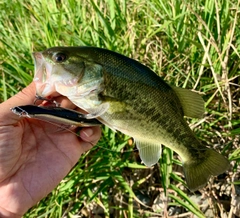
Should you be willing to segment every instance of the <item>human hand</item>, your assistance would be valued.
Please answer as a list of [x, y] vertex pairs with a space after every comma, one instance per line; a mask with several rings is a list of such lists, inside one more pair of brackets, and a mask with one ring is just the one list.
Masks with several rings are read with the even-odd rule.
[[[9, 109], [16, 106], [23, 105], [32, 104], [35, 98], [36, 91], [34, 83], [32, 83], [21, 92], [4, 102], [0, 104], [0, 217], [20, 217], [31, 207], [53, 190], [77, 162], [82, 153], [90, 149], [100, 138], [101, 132], [100, 127], [93, 127], [83, 128], [80, 133], [80, 138], [68, 131], [59, 131], [59, 127], [46, 122], [28, 118], [22, 118], [12, 113]], [[54, 100], [60, 103], [62, 107], [71, 108], [75, 108], [65, 97], [59, 97]]]

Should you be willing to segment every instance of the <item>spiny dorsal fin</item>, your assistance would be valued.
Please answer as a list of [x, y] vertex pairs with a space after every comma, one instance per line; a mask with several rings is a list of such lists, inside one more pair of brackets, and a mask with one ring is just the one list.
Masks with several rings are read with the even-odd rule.
[[204, 101], [200, 95], [190, 90], [177, 87], [173, 86], [171, 86], [177, 95], [180, 101], [183, 108], [184, 114], [185, 116], [195, 118], [202, 118], [204, 113]]
[[137, 147], [139, 151], [140, 157], [144, 164], [149, 167], [157, 163], [161, 155], [161, 144], [153, 144], [148, 142], [136, 140], [135, 139]]

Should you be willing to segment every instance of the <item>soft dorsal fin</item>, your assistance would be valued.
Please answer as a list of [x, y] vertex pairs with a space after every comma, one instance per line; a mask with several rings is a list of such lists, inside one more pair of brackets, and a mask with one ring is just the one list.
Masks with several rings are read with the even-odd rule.
[[144, 164], [149, 167], [157, 163], [161, 155], [161, 144], [153, 144], [148, 142], [137, 140], [139, 139], [135, 139], [137, 147], [138, 148], [140, 157]]
[[171, 86], [173, 90], [174, 90], [178, 97], [182, 106], [184, 113], [185, 116], [195, 118], [202, 118], [204, 113], [204, 101], [200, 95], [190, 90], [173, 86]]

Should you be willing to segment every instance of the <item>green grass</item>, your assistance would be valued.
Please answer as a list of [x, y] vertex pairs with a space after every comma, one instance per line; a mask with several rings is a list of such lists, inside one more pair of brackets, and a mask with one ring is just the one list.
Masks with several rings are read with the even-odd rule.
[[[240, 56], [239, 3], [233, 0], [227, 1], [200, 1], [134, 0], [104, 0], [61, 1], [47, 0], [24, 1], [0, 1], [0, 78], [0, 102], [5, 100], [19, 91], [32, 80], [34, 67], [31, 55], [32, 51], [40, 51], [52, 46], [72, 46], [89, 45], [107, 48], [136, 59], [149, 67], [171, 84], [186, 88], [193, 89], [201, 93], [206, 103], [206, 112], [203, 120], [188, 119], [189, 123], [200, 140], [205, 141], [231, 160], [231, 169], [222, 176], [211, 179], [212, 184], [196, 193], [208, 202], [213, 211], [215, 218], [234, 210], [231, 200], [231, 192], [235, 192], [232, 185], [230, 193], [218, 191], [230, 186], [230, 182], [235, 182], [235, 186], [239, 185], [239, 175], [240, 149], [239, 145], [240, 125], [239, 117], [240, 111], [240, 83], [239, 72]], [[167, 148], [163, 149], [161, 163], [149, 169], [141, 164], [137, 152], [126, 136], [113, 132], [107, 128], [103, 128], [103, 136], [98, 145], [80, 159], [77, 165], [53, 192], [40, 202], [27, 213], [24, 217], [72, 217], [79, 214], [87, 218], [99, 208], [104, 217], [163, 217], [171, 214], [170, 209], [175, 207], [180, 215], [188, 217], [193, 214], [203, 218], [205, 210], [191, 199], [192, 194], [186, 189], [181, 165], [177, 155]], [[160, 206], [156, 210], [156, 198], [164, 193], [166, 195]]]

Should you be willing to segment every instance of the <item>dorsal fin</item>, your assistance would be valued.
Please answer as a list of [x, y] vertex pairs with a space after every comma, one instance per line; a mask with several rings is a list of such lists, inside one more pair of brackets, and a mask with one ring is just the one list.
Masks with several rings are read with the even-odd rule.
[[171, 86], [177, 95], [179, 99], [183, 109], [184, 113], [185, 116], [195, 118], [202, 118], [204, 113], [204, 101], [200, 95], [190, 90], [177, 87], [173, 86]]

